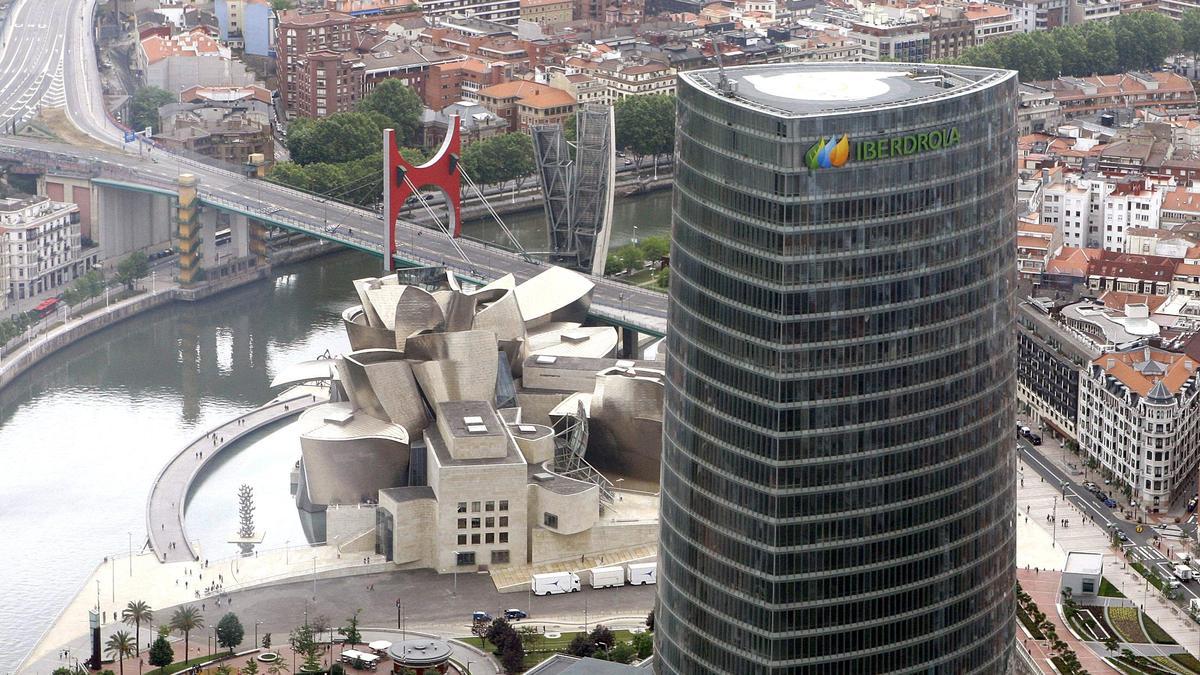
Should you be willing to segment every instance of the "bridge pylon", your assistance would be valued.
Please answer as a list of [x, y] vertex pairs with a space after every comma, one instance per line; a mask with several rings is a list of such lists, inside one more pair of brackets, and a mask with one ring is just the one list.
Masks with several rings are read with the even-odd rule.
[[437, 187], [443, 192], [448, 206], [449, 223], [444, 224], [453, 237], [461, 236], [461, 175], [459, 163], [461, 146], [459, 116], [451, 116], [446, 137], [439, 149], [431, 159], [419, 166], [410, 165], [400, 154], [393, 129], [384, 129], [384, 216], [386, 220], [386, 250], [384, 262], [384, 271], [391, 271], [395, 269], [394, 255], [397, 249], [396, 224], [400, 212], [408, 198], [424, 187]]
[[202, 273], [200, 265], [202, 240], [201, 235], [202, 224], [199, 215], [199, 202], [197, 198], [198, 180], [194, 174], [181, 174], [178, 181], [177, 232], [179, 253], [179, 278], [181, 283], [186, 286], [200, 280]]

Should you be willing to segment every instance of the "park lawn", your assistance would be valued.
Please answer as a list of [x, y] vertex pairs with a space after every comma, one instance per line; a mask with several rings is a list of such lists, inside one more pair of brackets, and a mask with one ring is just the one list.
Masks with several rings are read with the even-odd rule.
[[1147, 634], [1154, 643], [1161, 644], [1178, 644], [1177, 641], [1151, 618], [1147, 615], [1143, 615], [1143, 621]]
[[1183, 653], [1179, 654], [1172, 654], [1169, 658], [1184, 668], [1192, 672], [1200, 674], [1200, 660], [1188, 653]]
[[[565, 653], [570, 643], [581, 632], [563, 632], [559, 637], [551, 639], [539, 635], [537, 640], [527, 647], [523, 666], [528, 669], [558, 653]], [[618, 642], [631, 642], [634, 634], [627, 630], [613, 630], [614, 639]], [[475, 646], [479, 646], [479, 639], [476, 635], [456, 638], [460, 641]], [[493, 647], [489, 644], [482, 649], [491, 653]]]
[[161, 669], [147, 671], [149, 675], [169, 675], [212, 660], [220, 657], [214, 656], [202, 656], [190, 660], [186, 662], [173, 663]]
[[1125, 642], [1136, 643], [1150, 643], [1149, 639], [1144, 633], [1138, 620], [1138, 609], [1130, 607], [1109, 607], [1106, 611], [1107, 622]]
[[1126, 596], [1118, 589], [1106, 578], [1102, 578], [1099, 593], [1100, 596], [1105, 597], [1114, 597], [1121, 598]]

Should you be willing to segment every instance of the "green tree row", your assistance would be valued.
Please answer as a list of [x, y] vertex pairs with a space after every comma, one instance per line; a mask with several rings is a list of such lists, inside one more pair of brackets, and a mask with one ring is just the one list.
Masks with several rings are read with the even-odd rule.
[[1047, 80], [1062, 76], [1087, 76], [1160, 69], [1167, 56], [1183, 51], [1194, 53], [1200, 51], [1200, 10], [1188, 10], [1179, 22], [1155, 12], [1135, 12], [1118, 16], [1109, 21], [1091, 22], [995, 39], [968, 50], [951, 62], [964, 65], [1012, 69], [1018, 71], [1022, 81]]

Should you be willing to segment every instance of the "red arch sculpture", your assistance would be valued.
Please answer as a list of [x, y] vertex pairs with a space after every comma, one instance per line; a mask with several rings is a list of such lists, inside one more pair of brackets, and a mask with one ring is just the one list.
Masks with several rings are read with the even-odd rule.
[[384, 129], [385, 180], [384, 193], [384, 213], [386, 220], [386, 245], [384, 269], [389, 272], [395, 269], [394, 255], [397, 249], [396, 234], [396, 223], [400, 211], [415, 189], [432, 186], [440, 189], [445, 195], [449, 209], [449, 229], [455, 238], [461, 236], [461, 179], [459, 163], [461, 142], [459, 117], [455, 115], [450, 118], [448, 132], [440, 148], [430, 160], [419, 166], [413, 166], [402, 158], [395, 140], [394, 129]]

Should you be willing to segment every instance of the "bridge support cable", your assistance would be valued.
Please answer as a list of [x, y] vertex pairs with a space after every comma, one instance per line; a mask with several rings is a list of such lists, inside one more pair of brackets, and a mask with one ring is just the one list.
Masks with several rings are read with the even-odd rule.
[[429, 204], [423, 193], [420, 192], [410, 178], [406, 176], [404, 178], [405, 183], [409, 188], [434, 221], [438, 227], [446, 236], [460, 257], [468, 263], [472, 263], [464, 250], [450, 231], [434, 211]]
[[486, 210], [499, 225], [504, 233], [518, 252], [526, 262], [535, 264], [538, 262], [529, 255], [515, 235], [500, 216], [495, 210], [487, 199], [483, 192], [465, 170], [466, 169], [460, 166], [460, 173], [463, 179], [465, 179], [469, 187], [473, 189], [479, 197]]

